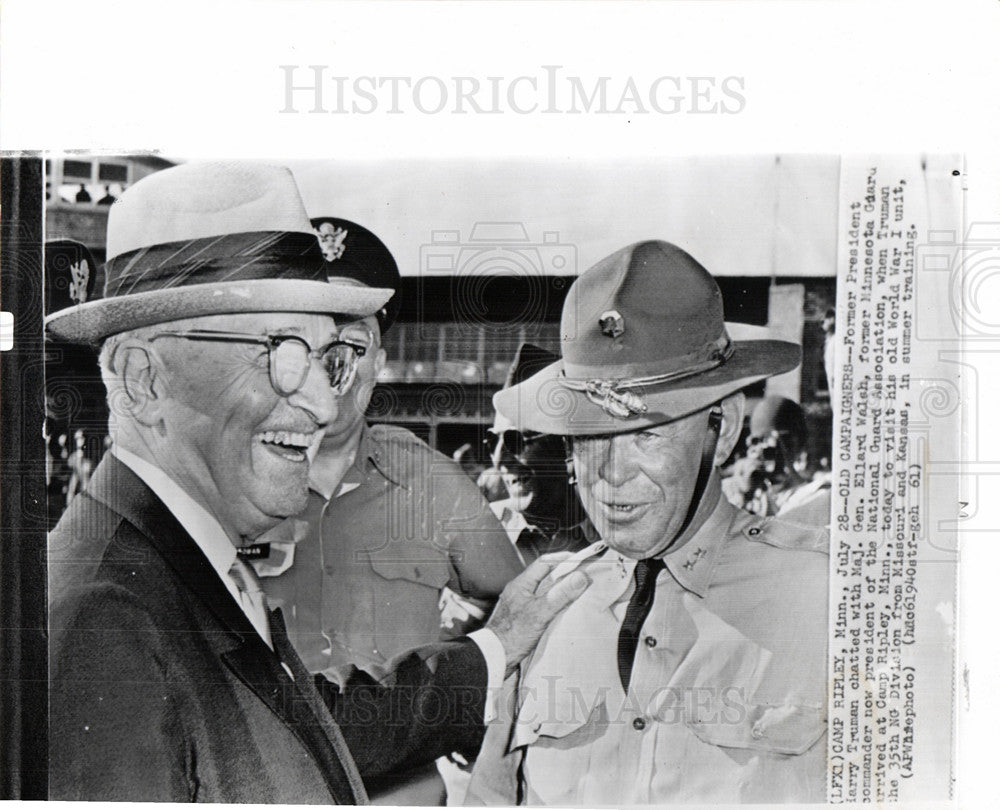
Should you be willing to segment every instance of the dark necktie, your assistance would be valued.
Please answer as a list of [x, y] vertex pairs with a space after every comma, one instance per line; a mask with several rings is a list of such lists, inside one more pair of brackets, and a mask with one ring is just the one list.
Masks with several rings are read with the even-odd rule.
[[296, 687], [310, 705], [314, 715], [325, 731], [342, 768], [353, 795], [354, 804], [360, 805], [369, 804], [366, 790], [354, 759], [339, 727], [333, 718], [315, 683], [314, 676], [308, 672], [289, 640], [280, 608], [268, 611], [271, 638], [275, 652], [283, 664], [291, 670]]
[[634, 571], [634, 591], [629, 601], [618, 639], [618, 669], [623, 689], [628, 692], [640, 630], [651, 609], [654, 600], [656, 579], [659, 573], [665, 566], [663, 560], [658, 558], [639, 560]]

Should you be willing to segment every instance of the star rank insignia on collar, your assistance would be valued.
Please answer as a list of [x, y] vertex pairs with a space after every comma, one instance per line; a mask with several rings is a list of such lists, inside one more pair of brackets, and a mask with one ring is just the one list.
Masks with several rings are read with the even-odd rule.
[[683, 567], [688, 570], [692, 570], [700, 559], [707, 555], [707, 550], [698, 547], [684, 564]]

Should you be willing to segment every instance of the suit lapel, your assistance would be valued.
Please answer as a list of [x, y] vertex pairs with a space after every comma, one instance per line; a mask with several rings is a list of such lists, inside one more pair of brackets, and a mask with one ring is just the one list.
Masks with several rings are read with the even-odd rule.
[[105, 455], [95, 472], [88, 489], [89, 494], [122, 516], [138, 529], [174, 571], [182, 584], [211, 611], [224, 627], [237, 633], [241, 638], [257, 634], [255, 629], [195, 541], [163, 503], [131, 469], [109, 453]]
[[292, 671], [297, 691], [312, 709], [309, 719], [314, 720], [317, 726], [310, 730], [330, 743], [327, 752], [331, 755], [327, 762], [321, 764], [332, 791], [336, 794], [346, 790], [353, 804], [368, 804], [368, 795], [351, 753], [340, 729], [316, 688], [313, 675], [306, 670], [304, 665], [292, 646], [287, 633], [280, 608], [272, 611], [269, 616], [271, 633], [276, 652]]
[[289, 699], [290, 694], [303, 694], [282, 667], [277, 655], [265, 643], [197, 544], [163, 503], [131, 469], [109, 453], [98, 466], [88, 487], [88, 494], [122, 516], [139, 530], [173, 570], [180, 581], [214, 616], [222, 626], [234, 636], [232, 648], [219, 652], [226, 667], [260, 699], [295, 735], [318, 763], [334, 797], [345, 802], [356, 801], [348, 779], [337, 759], [334, 747], [323, 721], [315, 716], [313, 701]]

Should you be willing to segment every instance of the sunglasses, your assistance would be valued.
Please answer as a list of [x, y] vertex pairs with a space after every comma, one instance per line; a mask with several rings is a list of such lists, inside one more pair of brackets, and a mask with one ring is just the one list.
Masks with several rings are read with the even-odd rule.
[[526, 442], [525, 436], [519, 431], [509, 429], [499, 433], [490, 433], [483, 439], [483, 443], [488, 449], [491, 455], [497, 452], [497, 448], [502, 448], [514, 456], [518, 456], [523, 452]]
[[335, 394], [339, 396], [349, 392], [356, 376], [358, 360], [368, 351], [366, 346], [342, 339], [338, 339], [318, 349], [314, 349], [303, 339], [294, 335], [256, 335], [241, 333], [206, 330], [189, 330], [154, 334], [151, 339], [170, 337], [188, 340], [255, 344], [267, 347], [270, 381], [276, 392], [283, 396], [289, 396], [300, 390], [307, 377], [312, 358], [320, 361]]

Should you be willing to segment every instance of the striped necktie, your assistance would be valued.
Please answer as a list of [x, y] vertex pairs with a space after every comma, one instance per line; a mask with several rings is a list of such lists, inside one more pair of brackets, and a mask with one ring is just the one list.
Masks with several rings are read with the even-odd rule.
[[230, 568], [229, 574], [239, 590], [241, 607], [264, 641], [273, 649], [269, 620], [269, 608], [266, 596], [261, 586], [258, 578], [251, 566], [238, 556]]

